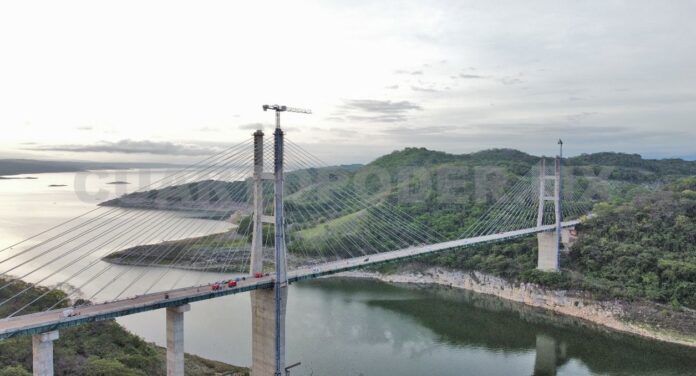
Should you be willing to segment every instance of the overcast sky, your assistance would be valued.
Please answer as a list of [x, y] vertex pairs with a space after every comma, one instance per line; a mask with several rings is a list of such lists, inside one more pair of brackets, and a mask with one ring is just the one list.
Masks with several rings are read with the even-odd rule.
[[382, 154], [410, 145], [458, 153], [505, 146], [536, 154], [554, 154], [558, 137], [564, 138], [567, 153], [617, 151], [638, 153], [651, 157], [696, 157], [696, 1], [320, 1], [88, 1], [3, 1], [0, 10], [0, 157], [17, 157], [106, 160], [192, 161], [217, 148], [244, 140], [259, 126], [269, 126], [274, 117], [260, 109], [265, 102], [313, 109], [313, 115], [283, 114], [288, 137], [331, 163], [366, 162]]

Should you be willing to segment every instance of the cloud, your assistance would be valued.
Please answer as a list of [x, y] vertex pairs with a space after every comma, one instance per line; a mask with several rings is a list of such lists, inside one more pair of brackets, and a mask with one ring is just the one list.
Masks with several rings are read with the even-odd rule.
[[498, 81], [505, 85], [512, 85], [519, 84], [523, 82], [520, 78], [514, 77], [503, 77], [499, 79], [498, 80]]
[[180, 144], [169, 142], [141, 141], [126, 139], [114, 142], [103, 141], [99, 143], [91, 145], [60, 145], [50, 146], [50, 145], [27, 148], [27, 150], [46, 151], [63, 151], [80, 153], [85, 152], [112, 153], [135, 154], [143, 153], [159, 155], [175, 155], [192, 156], [207, 155], [216, 151], [216, 148], [202, 147], [197, 145], [185, 144]]
[[385, 89], [389, 89], [394, 90], [399, 88], [399, 85], [391, 85], [389, 86], [385, 86]]
[[204, 132], [219, 132], [220, 130], [220, 128], [214, 127], [209, 127], [205, 126], [207, 127], [202, 127], [198, 129], [199, 131]]
[[327, 120], [330, 121], [344, 122], [346, 120], [342, 117], [338, 116], [329, 116], [324, 118]]
[[[530, 149], [545, 150], [550, 144], [553, 148], [557, 139], [561, 137], [576, 148], [595, 143], [598, 138], [605, 139], [620, 139], [630, 144], [635, 142], [661, 136], [660, 131], [649, 131], [638, 132], [630, 127], [609, 125], [589, 127], [575, 124], [557, 123], [551, 124], [520, 122], [518, 123], [507, 123], [428, 126], [424, 127], [408, 126], [398, 126], [375, 129], [372, 138], [389, 140], [389, 145], [415, 146], [422, 145], [439, 145], [440, 149], [461, 150], [465, 148], [473, 151], [491, 147], [510, 147], [518, 149]], [[539, 144], [540, 140], [543, 140], [549, 144]]]
[[346, 100], [343, 107], [350, 110], [355, 109], [361, 110], [366, 112], [375, 113], [391, 114], [398, 113], [403, 113], [410, 110], [423, 110], [420, 106], [412, 102], [408, 101], [375, 100], [367, 99], [357, 99], [353, 100]]
[[360, 115], [350, 115], [346, 116], [346, 119], [351, 121], [366, 122], [379, 122], [388, 123], [397, 122], [401, 122], [406, 120], [406, 116], [399, 114], [391, 114], [387, 115], [376, 115], [372, 116]]
[[391, 135], [407, 133], [411, 136], [415, 136], [431, 134], [440, 134], [453, 131], [451, 127], [441, 126], [429, 126], [425, 127], [394, 127], [382, 129], [380, 132], [386, 134]]
[[93, 130], [93, 127], [91, 126], [80, 126], [76, 128], [77, 130], [84, 131], [88, 131]]
[[383, 122], [388, 123], [405, 121], [407, 113], [411, 111], [417, 111], [422, 110], [422, 107], [412, 102], [408, 101], [375, 100], [369, 99], [355, 99], [353, 100], [345, 100], [341, 108], [351, 112], [344, 117], [348, 120], [366, 122]]
[[591, 116], [597, 115], [599, 113], [597, 112], [582, 112], [573, 114], [567, 116], [568, 121], [580, 121], [585, 119]]
[[484, 79], [488, 77], [486, 77], [481, 75], [471, 74], [459, 74], [458, 78], [469, 79]]
[[244, 130], [256, 130], [260, 129], [262, 130], [270, 126], [269, 124], [265, 124], [257, 122], [253, 123], [250, 123], [241, 125], [237, 128]]
[[433, 88], [422, 87], [416, 86], [411, 86], [411, 88], [413, 91], [422, 92], [438, 92], [441, 91]]
[[397, 70], [393, 73], [401, 75], [423, 75], [423, 72], [419, 70], [412, 71], [402, 70]]

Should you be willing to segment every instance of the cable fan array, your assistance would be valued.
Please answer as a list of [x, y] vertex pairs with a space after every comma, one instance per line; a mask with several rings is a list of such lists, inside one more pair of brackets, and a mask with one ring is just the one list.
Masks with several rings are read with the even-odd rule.
[[[109, 202], [90, 211], [0, 251], [0, 290], [6, 298], [0, 302], [0, 309], [12, 316], [61, 307], [70, 304], [78, 305], [101, 301], [114, 301], [149, 293], [205, 284], [241, 273], [248, 274], [252, 233], [253, 141], [247, 140], [139, 190]], [[357, 181], [354, 169], [329, 166], [292, 141], [285, 139], [285, 221], [289, 270], [348, 258], [361, 257], [426, 244], [433, 244], [453, 239], [440, 233], [405, 211], [391, 194]], [[486, 209], [480, 219], [463, 227], [462, 238], [536, 227], [540, 195], [539, 166], [535, 166], [524, 175], [515, 177], [506, 193]], [[562, 207], [564, 220], [587, 214], [593, 201], [584, 195], [585, 187], [564, 179], [565, 193]], [[265, 223], [262, 236], [264, 267], [267, 271], [273, 270], [274, 227]], [[264, 180], [262, 190], [263, 215], [273, 215], [273, 181]], [[273, 140], [266, 140], [263, 148], [265, 171], [273, 171]], [[545, 225], [555, 221], [552, 202], [546, 202], [543, 214]], [[62, 290], [66, 295], [55, 298], [55, 290]]]

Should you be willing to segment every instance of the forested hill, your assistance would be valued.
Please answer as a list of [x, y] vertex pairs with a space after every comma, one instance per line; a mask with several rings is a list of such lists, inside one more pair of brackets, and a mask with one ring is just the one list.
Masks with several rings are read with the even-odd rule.
[[637, 193], [621, 202], [612, 204], [604, 203], [595, 206], [595, 216], [579, 227], [581, 232], [580, 241], [572, 247], [565, 264], [570, 269], [580, 272], [583, 279], [573, 282], [586, 288], [625, 298], [645, 298], [651, 300], [696, 308], [696, 175], [672, 183], [657, 191]]
[[424, 148], [409, 147], [402, 150], [396, 151], [378, 158], [370, 164], [378, 165], [384, 167], [397, 166], [430, 165], [455, 162], [467, 162], [480, 165], [487, 164], [518, 162], [528, 164], [532, 164], [538, 161], [538, 157], [513, 149], [490, 149], [467, 154], [451, 154], [444, 152], [431, 150]]
[[[609, 178], [615, 180], [625, 180], [635, 182], [653, 182], [665, 177], [696, 175], [696, 161], [688, 161], [680, 159], [644, 159], [638, 154], [633, 154], [610, 152], [601, 152], [564, 158], [563, 164], [569, 167], [596, 167], [601, 166], [614, 168]], [[452, 154], [420, 148], [406, 148], [378, 158], [369, 164], [385, 168], [390, 168], [408, 166], [421, 166], [426, 167], [450, 163], [465, 164], [473, 166], [506, 166], [514, 170], [521, 166], [528, 167], [539, 161], [539, 156], [532, 155], [513, 149], [490, 149], [467, 154]]]
[[[466, 154], [453, 154], [421, 148], [406, 148], [380, 157], [365, 166], [354, 165], [295, 171], [288, 172], [286, 188], [289, 200], [301, 205], [304, 201], [317, 199], [317, 195], [294, 194], [302, 191], [306, 184], [324, 184], [324, 192], [341, 189], [341, 185], [357, 176], [369, 194], [386, 199], [397, 196], [403, 190], [417, 184], [429, 191], [423, 195], [427, 208], [420, 207], [418, 201], [408, 204], [401, 208], [414, 215], [427, 214], [430, 218], [421, 218], [445, 233], [455, 234], [468, 220], [471, 215], [461, 213], [461, 209], [450, 205], [446, 208], [434, 203], [441, 202], [442, 193], [438, 189], [438, 180], [443, 176], [457, 176], [464, 184], [455, 192], [458, 204], [464, 205], [464, 210], [474, 215], [487, 206], [539, 161], [539, 157], [511, 149], [492, 149]], [[696, 162], [679, 160], [648, 160], [634, 154], [608, 153], [596, 153], [567, 158], [564, 162], [567, 176], [577, 177], [579, 182], [589, 182], [602, 185], [593, 198], [606, 201], [616, 195], [620, 196], [637, 184], [666, 183], [683, 176], [696, 175]], [[143, 192], [135, 192], [107, 202], [101, 205], [181, 210], [202, 209], [207, 212], [223, 211], [222, 217], [249, 203], [250, 198], [247, 192], [232, 195], [228, 194], [240, 191], [240, 184], [246, 186], [248, 182], [198, 182]], [[381, 184], [370, 176], [376, 169], [385, 170], [391, 179], [391, 184]], [[458, 218], [449, 216], [448, 224], [442, 223], [442, 209]], [[414, 178], [409, 171], [418, 168], [426, 173]], [[215, 194], [199, 195], [202, 186], [216, 188], [207, 190]], [[317, 176], [332, 177], [321, 182], [313, 179]]]

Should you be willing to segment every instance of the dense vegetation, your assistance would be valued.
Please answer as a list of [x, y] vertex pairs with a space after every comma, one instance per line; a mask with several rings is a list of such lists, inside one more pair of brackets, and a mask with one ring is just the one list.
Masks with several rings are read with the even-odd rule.
[[594, 216], [579, 226], [579, 239], [570, 250], [561, 254], [562, 273], [544, 273], [536, 270], [537, 244], [534, 238], [473, 248], [458, 252], [448, 252], [431, 258], [425, 262], [466, 270], [479, 270], [522, 282], [533, 282], [555, 288], [579, 289], [593, 292], [600, 298], [643, 299], [680, 306], [696, 307], [696, 176], [678, 180], [658, 190], [651, 191], [636, 189], [624, 199], [609, 203], [600, 203], [595, 206]]
[[639, 193], [622, 203], [600, 204], [595, 207], [596, 216], [580, 227], [582, 234], [578, 243], [573, 246], [564, 265], [579, 275], [574, 283], [592, 290], [623, 298], [644, 298], [660, 302], [671, 302], [674, 306], [683, 305], [696, 308], [696, 177], [679, 180], [656, 192]]
[[[136, 335], [131, 334], [113, 320], [87, 324], [61, 330], [59, 339], [54, 342], [55, 375], [114, 376], [125, 376], [166, 375], [165, 353], [163, 349], [146, 342]], [[26, 336], [0, 341], [0, 376], [20, 376], [31, 375], [32, 357], [31, 337]], [[49, 292], [47, 296], [31, 305], [27, 313], [41, 311], [60, 301], [57, 307], [66, 306], [68, 302], [62, 301], [65, 295], [57, 290], [50, 291], [42, 287], [33, 287], [19, 299], [0, 307], [0, 316], [5, 317], [42, 294]], [[186, 354], [186, 362], [187, 374], [204, 375], [248, 375], [248, 370]], [[0, 292], [0, 301], [30, 286], [18, 280]]]

